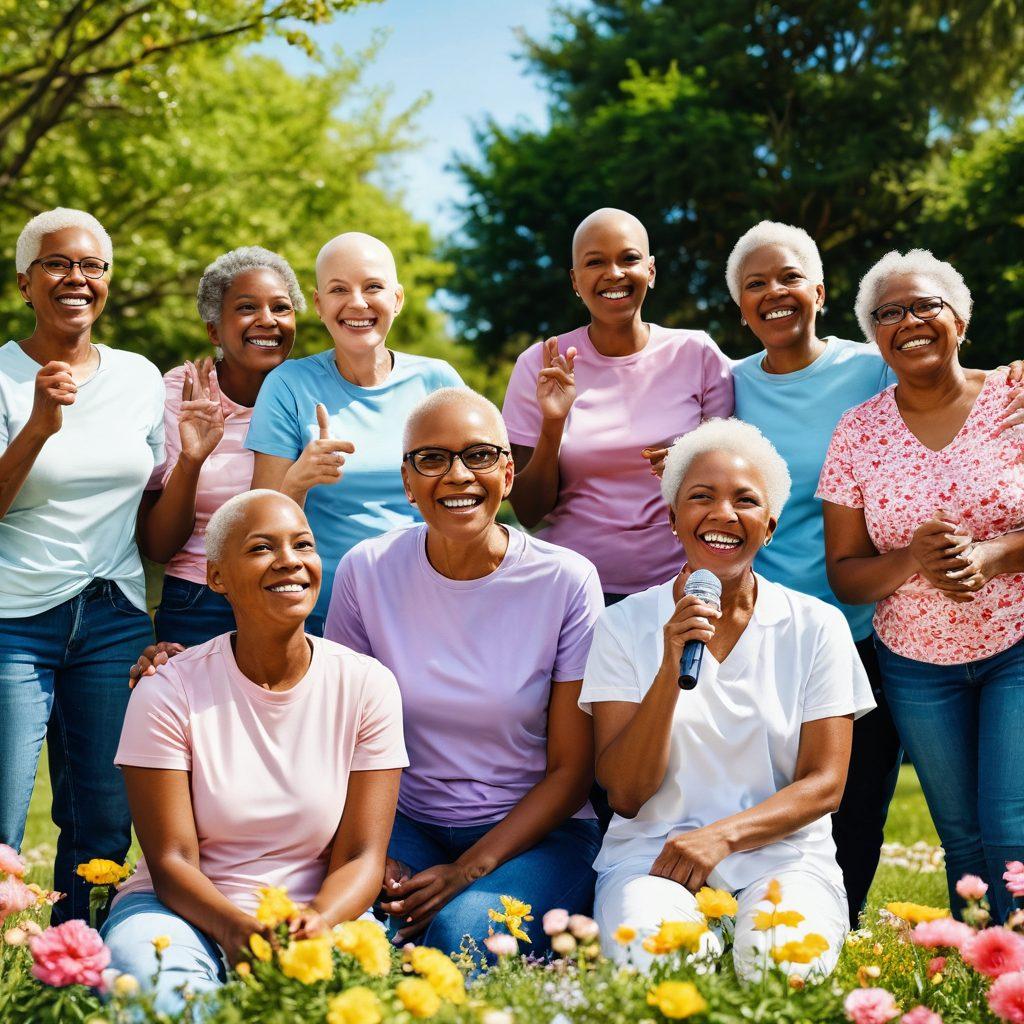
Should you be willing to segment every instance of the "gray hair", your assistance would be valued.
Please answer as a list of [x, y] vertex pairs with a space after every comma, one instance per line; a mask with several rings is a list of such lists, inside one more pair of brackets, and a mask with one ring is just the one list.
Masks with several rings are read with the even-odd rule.
[[200, 280], [197, 296], [197, 307], [202, 322], [216, 324], [220, 321], [224, 296], [236, 277], [243, 273], [255, 270], [268, 270], [276, 274], [287, 288], [290, 300], [296, 312], [301, 313], [306, 309], [305, 299], [295, 273], [289, 263], [281, 256], [260, 246], [245, 246], [224, 253], [207, 266]]
[[741, 275], [743, 263], [755, 250], [767, 246], [779, 246], [791, 250], [795, 255], [808, 280], [815, 285], [824, 283], [823, 265], [818, 248], [813, 238], [804, 229], [784, 223], [765, 220], [753, 226], [737, 240], [728, 258], [726, 272], [726, 281], [732, 299], [739, 305], [741, 289]]
[[869, 342], [874, 342], [876, 326], [870, 312], [878, 306], [878, 298], [890, 278], [913, 275], [926, 277], [936, 285], [940, 297], [952, 307], [965, 332], [971, 316], [973, 303], [971, 293], [962, 276], [951, 264], [940, 260], [930, 251], [925, 249], [911, 249], [904, 255], [895, 250], [886, 253], [861, 279], [855, 304], [855, 313], [862, 331]]
[[217, 562], [223, 558], [228, 540], [235, 527], [243, 520], [250, 505], [255, 501], [268, 496], [288, 498], [279, 491], [265, 488], [259, 488], [237, 494], [227, 500], [212, 514], [207, 524], [205, 535], [205, 551], [208, 561]]
[[506, 448], [510, 446], [506, 427], [500, 411], [496, 405], [484, 396], [465, 386], [441, 388], [429, 394], [420, 400], [408, 415], [403, 434], [403, 449], [408, 450], [415, 425], [419, 419], [451, 404], [470, 405], [487, 411], [492, 417], [497, 428], [499, 443]]
[[23, 228], [17, 240], [15, 252], [16, 272], [26, 274], [30, 264], [39, 256], [42, 240], [45, 235], [72, 228], [80, 228], [92, 234], [99, 245], [101, 259], [113, 265], [113, 248], [109, 234], [94, 216], [78, 209], [59, 207], [39, 214], [30, 219]]
[[734, 418], [727, 419], [715, 418], [706, 421], [674, 442], [667, 456], [661, 483], [663, 497], [670, 507], [674, 507], [683, 478], [697, 456], [714, 451], [723, 451], [741, 457], [756, 467], [765, 479], [769, 509], [773, 518], [778, 519], [789, 496], [791, 488], [791, 478], [786, 462], [767, 438], [753, 425]]

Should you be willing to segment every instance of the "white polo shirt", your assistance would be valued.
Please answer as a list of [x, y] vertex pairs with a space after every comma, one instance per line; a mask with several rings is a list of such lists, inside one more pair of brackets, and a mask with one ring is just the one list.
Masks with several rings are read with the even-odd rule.
[[[680, 693], [675, 712], [667, 770], [661, 786], [632, 820], [614, 815], [595, 865], [603, 873], [636, 858], [654, 862], [668, 837], [708, 825], [760, 803], [794, 781], [802, 723], [835, 716], [863, 715], [876, 705], [843, 613], [822, 601], [774, 584], [757, 575], [757, 595], [751, 620], [723, 664], [705, 651], [696, 689]], [[674, 609], [671, 580], [607, 608], [597, 624], [579, 704], [589, 714], [593, 703], [608, 701], [640, 702], [655, 679], [663, 654], [662, 628]], [[734, 891], [783, 869], [804, 868], [842, 885], [827, 815], [776, 843], [727, 856], [712, 872], [708, 884]]]

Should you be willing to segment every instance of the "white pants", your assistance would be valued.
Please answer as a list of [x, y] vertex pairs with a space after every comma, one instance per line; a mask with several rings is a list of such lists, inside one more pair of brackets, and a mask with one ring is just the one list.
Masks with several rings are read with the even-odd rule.
[[[811, 932], [825, 937], [830, 949], [810, 964], [785, 964], [786, 972], [804, 977], [824, 978], [835, 969], [849, 925], [847, 901], [842, 888], [814, 873], [796, 868], [765, 877], [734, 893], [738, 903], [733, 950], [736, 973], [744, 981], [758, 980], [766, 962], [771, 967], [770, 946], [801, 939]], [[595, 918], [600, 927], [603, 951], [618, 962], [630, 961], [641, 969], [648, 969], [654, 957], [642, 949], [641, 940], [657, 931], [662, 921], [702, 919], [693, 894], [675, 881], [648, 874], [651, 864], [646, 857], [626, 861], [598, 875], [595, 898]], [[783, 894], [779, 910], [797, 910], [805, 919], [797, 927], [781, 926], [767, 932], [753, 930], [755, 912], [774, 909], [763, 897], [770, 879], [777, 878]], [[720, 931], [712, 929], [702, 939], [701, 954], [720, 956], [723, 949]], [[615, 942], [612, 934], [623, 923], [636, 929], [639, 937], [626, 948]]]

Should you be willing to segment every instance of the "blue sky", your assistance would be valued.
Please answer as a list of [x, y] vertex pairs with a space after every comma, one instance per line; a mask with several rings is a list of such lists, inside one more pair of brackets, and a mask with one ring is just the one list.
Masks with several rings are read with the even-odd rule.
[[[416, 121], [424, 146], [399, 158], [395, 176], [413, 213], [442, 234], [454, 225], [450, 201], [461, 196], [458, 180], [445, 169], [454, 151], [473, 153], [472, 125], [489, 113], [504, 125], [519, 122], [542, 125], [546, 123], [546, 96], [539, 82], [514, 55], [520, 50], [514, 30], [521, 27], [531, 36], [546, 37], [553, 22], [554, 0], [384, 0], [336, 17], [332, 24], [313, 29], [312, 36], [326, 53], [339, 44], [349, 53], [370, 45], [375, 33], [385, 29], [391, 34], [364, 78], [365, 85], [392, 89], [390, 109], [398, 113], [429, 91], [433, 99]], [[293, 48], [275, 42], [263, 47], [297, 73], [309, 70], [309, 62]]]

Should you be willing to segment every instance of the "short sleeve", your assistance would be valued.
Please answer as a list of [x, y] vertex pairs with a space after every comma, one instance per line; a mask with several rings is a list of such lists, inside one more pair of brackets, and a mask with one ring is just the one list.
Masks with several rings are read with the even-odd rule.
[[439, 360], [438, 372], [435, 384], [437, 390], [446, 387], [466, 387], [465, 383], [456, 369], [445, 361]]
[[164, 429], [164, 458], [155, 465], [149, 481], [146, 486], [146, 491], [159, 491], [163, 489], [166, 478], [176, 462], [180, 451], [180, 439], [178, 429], [178, 422], [181, 400], [181, 392], [184, 375], [184, 367], [176, 367], [165, 374], [163, 379], [164, 391], [163, 423]]
[[295, 460], [301, 455], [307, 440], [304, 431], [304, 426], [300, 419], [297, 399], [284, 374], [279, 371], [287, 364], [283, 364], [268, 375], [261, 388], [254, 407], [249, 429], [244, 443], [246, 448], [259, 453]]
[[850, 442], [849, 414], [845, 414], [840, 420], [833, 434], [820, 475], [816, 496], [821, 499], [852, 508], [864, 508], [864, 500], [860, 483], [856, 478]]
[[154, 462], [154, 467], [161, 467], [165, 462], [165, 428], [164, 423], [166, 390], [163, 379], [155, 367], [149, 364], [152, 370], [150, 414], [150, 427], [147, 437], [147, 442], [151, 450]]
[[643, 699], [634, 659], [630, 657], [623, 638], [620, 634], [617, 610], [613, 607], [604, 610], [597, 622], [585, 670], [579, 705], [588, 714], [592, 713], [592, 704], [607, 701], [623, 701], [638, 703]]
[[569, 598], [561, 626], [552, 678], [553, 682], [575, 681], [583, 678], [595, 626], [603, 610], [603, 594], [596, 569], [590, 567], [583, 583]]
[[191, 770], [191, 734], [188, 701], [175, 668], [169, 664], [159, 668], [155, 675], [141, 678], [132, 692], [125, 716], [115, 762], [118, 766], [126, 766], [186, 770]]
[[345, 555], [339, 563], [334, 579], [331, 597], [325, 623], [324, 637], [366, 655], [372, 655], [371, 645], [365, 629], [356, 595], [356, 578], [364, 564], [358, 546]]
[[829, 605], [820, 605], [821, 626], [818, 634], [813, 660], [809, 670], [803, 696], [801, 722], [808, 722], [830, 717], [851, 715], [858, 719], [876, 706], [871, 687], [845, 618], [839, 610]]
[[355, 749], [351, 765], [351, 771], [392, 769], [408, 767], [409, 762], [405, 747], [402, 723], [402, 707], [399, 687], [393, 674], [379, 662], [371, 661], [364, 681], [361, 714]]
[[703, 420], [714, 418], [726, 418], [731, 417], [735, 409], [732, 364], [709, 336], [704, 335], [704, 347], [702, 357], [702, 382], [701, 415]]
[[542, 358], [540, 346], [536, 345], [529, 348], [518, 357], [511, 373], [501, 412], [512, 444], [534, 447], [540, 435], [542, 416], [536, 399], [537, 377], [541, 367]]

